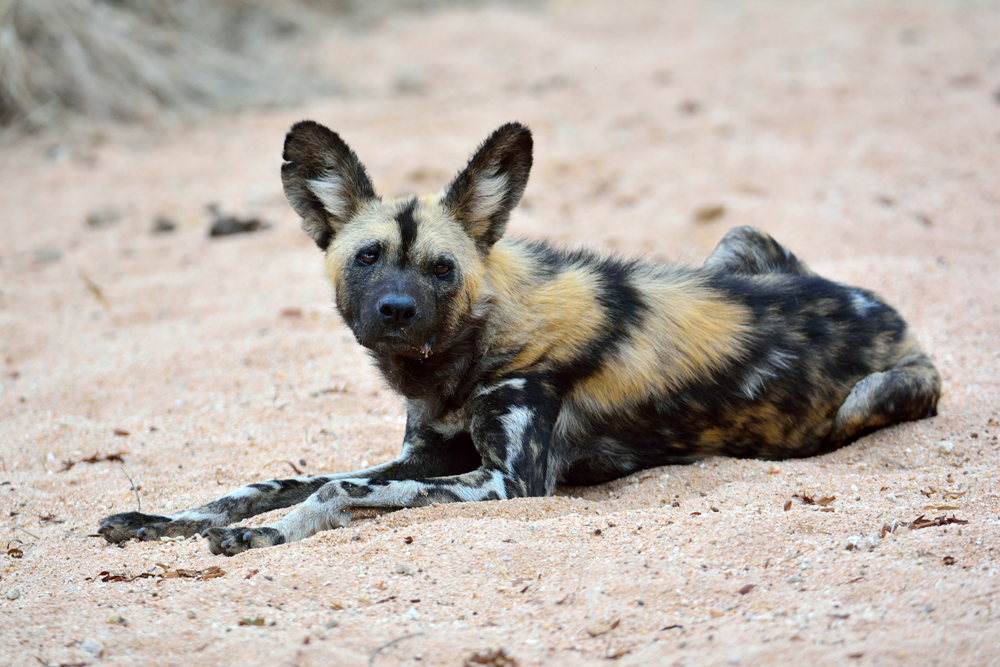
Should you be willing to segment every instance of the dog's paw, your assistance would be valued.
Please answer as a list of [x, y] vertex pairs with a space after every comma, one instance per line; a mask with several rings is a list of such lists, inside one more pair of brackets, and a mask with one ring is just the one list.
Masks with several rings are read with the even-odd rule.
[[158, 539], [160, 536], [170, 534], [172, 520], [168, 517], [164, 516], [142, 514], [138, 512], [127, 512], [109, 516], [101, 520], [99, 528], [97, 532], [105, 538], [107, 542], [114, 544], [134, 538], [146, 541]]
[[224, 555], [231, 556], [246, 550], [251, 547], [242, 543], [242, 536], [248, 529], [244, 527], [236, 526], [238, 527], [215, 527], [209, 528], [202, 532], [201, 536], [207, 539], [209, 548], [212, 553], [216, 555]]
[[215, 527], [205, 530], [202, 534], [209, 542], [209, 549], [213, 554], [231, 556], [241, 553], [249, 549], [273, 546], [284, 543], [286, 539], [276, 529], [267, 527], [257, 528], [249, 528], [237, 526], [229, 528], [225, 527]]

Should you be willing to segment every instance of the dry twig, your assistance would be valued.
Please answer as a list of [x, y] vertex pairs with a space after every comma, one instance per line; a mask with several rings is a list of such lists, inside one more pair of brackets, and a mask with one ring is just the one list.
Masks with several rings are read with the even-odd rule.
[[120, 468], [130, 482], [132, 490], [135, 494], [137, 501], [138, 506], [137, 511], [141, 513], [141, 501], [139, 496], [138, 491], [132, 479], [124, 469], [124, 467]]
[[410, 638], [424, 634], [421, 632], [404, 635], [384, 644], [373, 651], [368, 662], [369, 666], [373, 664], [376, 656], [382, 651], [403, 641]]

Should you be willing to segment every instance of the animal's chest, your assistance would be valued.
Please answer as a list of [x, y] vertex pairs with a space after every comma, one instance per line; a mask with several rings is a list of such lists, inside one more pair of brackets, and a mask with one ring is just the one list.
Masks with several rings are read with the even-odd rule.
[[471, 434], [475, 420], [472, 412], [467, 405], [462, 405], [457, 408], [442, 414], [436, 415], [427, 421], [428, 428], [438, 435], [447, 440], [461, 436]]

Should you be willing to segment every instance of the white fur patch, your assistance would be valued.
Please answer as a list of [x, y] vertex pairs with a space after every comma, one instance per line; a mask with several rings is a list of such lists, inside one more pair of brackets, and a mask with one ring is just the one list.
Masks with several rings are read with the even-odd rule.
[[335, 503], [324, 503], [316, 501], [314, 496], [270, 526], [275, 529], [284, 536], [287, 542], [299, 541], [320, 532], [346, 526], [350, 523], [351, 516], [349, 512], [345, 511], [345, 507]]
[[491, 492], [495, 493], [500, 499], [507, 499], [506, 488], [503, 473], [498, 470], [494, 470], [491, 474], [489, 480], [484, 482], [480, 487], [464, 485], [449, 489], [453, 492], [464, 502], [474, 502], [486, 500]]
[[508, 459], [506, 462], [508, 470], [512, 469], [513, 462], [513, 458], [520, 450], [520, 443], [524, 443], [527, 429], [534, 417], [534, 411], [528, 408], [522, 407], [514, 407], [505, 415], [500, 418], [502, 424], [509, 443], [518, 443], [518, 445], [510, 445], [507, 449]]
[[855, 308], [860, 314], [865, 314], [870, 310], [877, 307], [879, 304], [870, 299], [862, 293], [855, 292], [852, 297], [852, 301]]
[[[462, 422], [449, 423], [451, 422], [433, 422], [428, 425], [434, 432], [447, 438], [452, 438], [468, 431], [468, 426]], [[404, 454], [406, 451], [404, 448]]]
[[797, 356], [788, 352], [780, 350], [773, 350], [768, 356], [768, 361], [771, 366], [777, 368], [790, 371], [797, 359]]
[[773, 374], [766, 372], [750, 372], [740, 381], [741, 393], [749, 399], [753, 400], [757, 392], [763, 389], [767, 378]]
[[320, 201], [330, 215], [342, 221], [346, 220], [350, 211], [350, 207], [342, 178], [334, 172], [326, 172], [321, 178], [308, 180], [307, 184], [309, 188]]
[[527, 428], [534, 416], [533, 410], [523, 407], [513, 407], [507, 414], [501, 417], [501, 422], [503, 426], [509, 442], [520, 442], [524, 439], [524, 435]]
[[499, 209], [508, 190], [508, 177], [504, 174], [499, 174], [495, 176], [480, 178], [475, 181], [473, 188], [473, 195], [470, 199], [471, 207], [470, 213], [473, 218], [487, 218]]
[[202, 511], [201, 509], [196, 508], [169, 515], [169, 519], [196, 522], [206, 521], [213, 525], [226, 525], [233, 520], [225, 513], [210, 513]]
[[778, 377], [781, 371], [791, 370], [797, 358], [794, 354], [779, 350], [774, 350], [768, 355], [766, 365], [749, 370], [740, 382], [740, 389], [742, 394], [751, 400], [764, 390], [768, 381]]
[[742, 394], [751, 400], [764, 390], [768, 381], [778, 377], [780, 371], [790, 371], [796, 360], [796, 356], [785, 351], [775, 350], [770, 353], [767, 358], [767, 364], [750, 370], [742, 379], [740, 383], [740, 389]]
[[[243, 486], [225, 495], [224, 498], [243, 498], [256, 496], [262, 493], [260, 489], [248, 486]], [[280, 488], [280, 485], [272, 482], [263, 482], [259, 484], [269, 485], [272, 489], [276, 490]]]
[[486, 395], [504, 387], [510, 387], [518, 391], [523, 390], [526, 383], [526, 380], [522, 378], [510, 378], [491, 385], [485, 385], [475, 391], [474, 396], [478, 397]]

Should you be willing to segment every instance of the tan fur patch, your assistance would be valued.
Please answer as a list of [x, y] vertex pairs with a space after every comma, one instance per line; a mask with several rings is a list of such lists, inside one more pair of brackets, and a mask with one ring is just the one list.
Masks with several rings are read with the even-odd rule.
[[476, 306], [476, 302], [482, 299], [483, 278], [486, 268], [475, 243], [458, 222], [451, 217], [440, 203], [440, 195], [419, 198], [414, 215], [419, 230], [414, 245], [410, 250], [411, 258], [429, 265], [445, 254], [456, 258], [462, 278], [463, 297], [456, 302], [457, 307], [453, 312], [441, 314], [450, 326]]
[[749, 313], [745, 308], [722, 299], [690, 274], [672, 273], [669, 266], [660, 266], [635, 275], [634, 283], [650, 306], [642, 326], [631, 332], [631, 343], [623, 346], [607, 359], [602, 370], [576, 387], [571, 398], [582, 406], [597, 411], [612, 410], [656, 394], [677, 390], [686, 383], [702, 380], [722, 364], [740, 356], [743, 348], [742, 339], [748, 327]]
[[504, 326], [493, 332], [493, 344], [519, 350], [517, 358], [505, 368], [506, 372], [522, 370], [540, 362], [546, 365], [568, 361], [600, 333], [604, 324], [604, 310], [594, 296], [598, 293], [597, 276], [585, 266], [568, 265], [552, 278], [540, 283], [531, 278], [532, 270], [537, 270], [537, 260], [523, 245], [501, 241], [494, 248], [486, 260], [490, 302], [497, 315], [494, 321]]
[[339, 279], [346, 265], [353, 261], [358, 250], [366, 244], [377, 241], [392, 248], [401, 245], [400, 231], [392, 213], [397, 207], [397, 203], [371, 200], [352, 219], [351, 224], [345, 226], [334, 238], [333, 242], [328, 249], [325, 261], [325, 275], [336, 292]]

